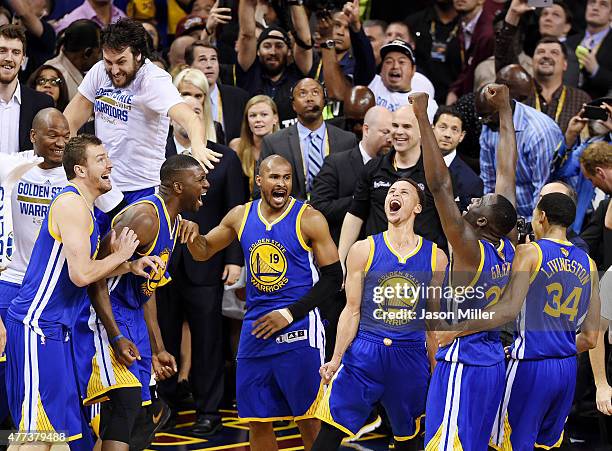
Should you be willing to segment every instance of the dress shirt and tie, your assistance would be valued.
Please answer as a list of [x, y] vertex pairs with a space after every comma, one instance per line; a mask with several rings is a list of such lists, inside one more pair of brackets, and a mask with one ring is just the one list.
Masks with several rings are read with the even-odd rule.
[[477, 23], [482, 13], [482, 9], [473, 19], [468, 22], [462, 22], [462, 27], [463, 45], [465, 50], [469, 49], [471, 45], [471, 41]]
[[300, 143], [305, 170], [307, 191], [310, 192], [312, 189], [314, 177], [316, 176], [322, 167], [325, 156], [325, 148], [326, 126], [324, 122], [318, 129], [313, 131], [307, 128], [298, 122], [297, 126], [299, 135]]
[[19, 150], [19, 127], [21, 104], [21, 90], [20, 85], [18, 82], [15, 91], [8, 102], [0, 99], [0, 124], [3, 124], [0, 128], [0, 153], [11, 154], [16, 154]]
[[[564, 137], [559, 127], [549, 116], [521, 103], [513, 101], [515, 107], [513, 115], [513, 119], [516, 135], [518, 155], [516, 183], [517, 213], [530, 221], [534, 206], [542, 186], [548, 181], [551, 171], [551, 166], [554, 153], [564, 144]], [[485, 194], [495, 192], [495, 182], [496, 178], [495, 159], [496, 150], [499, 142], [499, 134], [484, 124], [480, 138], [480, 175], [483, 181]]]
[[221, 102], [220, 90], [216, 84], [211, 87], [209, 93], [209, 97], [211, 104], [212, 113], [214, 120], [222, 125], [224, 131], [225, 133], [225, 129], [223, 119], [223, 108]]

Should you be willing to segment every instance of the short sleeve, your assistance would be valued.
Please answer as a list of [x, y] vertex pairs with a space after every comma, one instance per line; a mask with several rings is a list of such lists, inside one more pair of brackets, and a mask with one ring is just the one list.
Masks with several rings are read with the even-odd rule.
[[144, 105], [161, 115], [167, 116], [169, 109], [183, 101], [177, 89], [172, 83], [170, 75], [160, 69], [159, 71], [153, 70], [143, 83], [143, 88], [141, 94], [141, 98]]
[[78, 92], [82, 95], [88, 100], [92, 103], [94, 103], [96, 94], [96, 90], [101, 86], [103, 81], [101, 78], [105, 73], [105, 72], [102, 60], [93, 66], [87, 73], [78, 88]]

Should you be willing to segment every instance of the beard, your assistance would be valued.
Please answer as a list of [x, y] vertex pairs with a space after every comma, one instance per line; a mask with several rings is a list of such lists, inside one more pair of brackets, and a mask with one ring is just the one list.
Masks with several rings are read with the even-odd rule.
[[14, 73], [9, 75], [4, 72], [4, 70], [0, 71], [0, 84], [8, 85], [9, 84], [13, 82], [17, 77], [19, 72], [18, 67], [17, 69]]
[[260, 58], [260, 61], [264, 69], [264, 72], [270, 77], [274, 77], [282, 73], [285, 69], [287, 65], [287, 58], [288, 57], [284, 56], [279, 58], [278, 64], [276, 66], [272, 66], [267, 62], [265, 58]]
[[125, 78], [126, 79], [118, 84], [117, 84], [111, 72], [107, 71], [106, 72], [111, 81], [112, 84], [114, 88], [123, 88], [129, 85], [134, 79], [137, 73], [139, 68], [137, 67], [132, 70], [133, 71], [127, 72], [123, 72], [122, 74]]

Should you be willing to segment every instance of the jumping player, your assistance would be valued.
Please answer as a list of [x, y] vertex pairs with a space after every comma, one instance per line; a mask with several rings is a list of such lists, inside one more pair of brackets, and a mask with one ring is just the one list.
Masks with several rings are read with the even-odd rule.
[[[489, 85], [486, 94], [487, 101], [500, 115], [500, 143], [497, 153], [496, 192], [473, 200], [463, 218], [454, 200], [451, 179], [427, 116], [427, 95], [419, 93], [410, 97], [420, 128], [426, 178], [440, 216], [444, 232], [452, 249], [450, 261], [449, 284], [453, 296], [442, 305], [442, 311], [456, 322], [466, 315], [483, 309], [488, 305], [498, 302], [501, 293], [508, 280], [511, 262], [514, 252], [512, 244], [505, 236], [512, 231], [516, 223], [515, 199], [516, 141], [507, 86]], [[495, 413], [501, 399], [504, 380], [504, 353], [498, 332], [486, 332], [459, 338], [450, 345], [439, 349], [436, 356], [437, 364], [432, 377], [427, 398], [425, 436], [426, 450], [452, 451], [457, 449], [472, 450], [486, 450], [492, 428]]]
[[491, 444], [497, 450], [531, 451], [535, 448], [549, 449], [561, 446], [564, 425], [572, 405], [576, 383], [577, 363], [576, 354], [594, 348], [597, 344], [600, 307], [598, 276], [595, 264], [586, 253], [567, 240], [567, 229], [574, 222], [576, 206], [570, 197], [559, 192], [543, 195], [534, 211], [532, 225], [537, 241], [518, 246], [512, 266], [510, 281], [499, 303], [485, 309], [487, 319], [466, 321], [457, 326], [453, 332], [441, 332], [437, 335], [443, 343], [473, 331], [492, 330], [516, 318], [515, 339], [510, 348], [510, 361], [508, 365], [503, 400], [495, 420]]
[[[111, 227], [115, 232], [124, 228], [132, 229], [140, 244], [130, 259], [136, 259], [142, 256], [155, 256], [162, 261], [162, 266], [145, 277], [141, 275], [126, 274], [97, 282], [89, 291], [91, 298], [97, 302], [110, 297], [112, 312], [101, 313], [90, 308], [82, 314], [76, 332], [80, 376], [86, 376], [80, 387], [86, 392], [84, 405], [105, 401], [101, 406], [99, 434], [102, 450], [128, 450], [133, 432], [133, 428], [142, 406], [151, 403], [149, 386], [152, 365], [157, 379], [164, 379], [176, 373], [175, 358], [165, 350], [157, 322], [156, 304], [154, 294], [157, 287], [170, 281], [165, 268], [172, 254], [179, 232], [180, 212], [185, 211], [196, 212], [202, 204], [200, 198], [208, 188], [205, 172], [197, 160], [187, 155], [171, 156], [162, 166], [160, 173], [161, 184], [158, 194], [145, 197], [129, 205], [114, 218]], [[130, 337], [138, 347], [139, 357], [127, 365], [117, 360], [112, 345], [125, 337]], [[112, 333], [104, 328], [104, 317], [113, 314], [119, 327], [117, 333]], [[101, 242], [100, 257], [107, 255], [112, 250], [111, 233]]]
[[312, 451], [337, 450], [346, 435], [354, 435], [363, 426], [376, 403], [381, 402], [391, 421], [396, 450], [417, 450], [414, 438], [418, 435], [425, 408], [430, 371], [426, 344], [425, 321], [426, 303], [440, 301], [429, 288], [438, 287], [440, 294], [447, 261], [446, 255], [436, 245], [414, 233], [414, 219], [421, 209], [426, 196], [413, 180], [401, 178], [390, 187], [385, 200], [385, 210], [388, 221], [388, 230], [353, 244], [348, 256], [346, 284], [347, 304], [340, 317], [335, 351], [332, 360], [321, 367], [321, 376], [328, 387], [317, 411], [317, 417], [324, 421]]
[[195, 223], [187, 245], [195, 259], [205, 260], [226, 247], [237, 237], [244, 251], [247, 275], [247, 310], [243, 324], [237, 359], [237, 400], [239, 417], [250, 424], [250, 446], [253, 451], [273, 451], [278, 449], [272, 423], [279, 419], [294, 419], [298, 425], [306, 451], [310, 449], [319, 429], [319, 421], [314, 417], [320, 385], [318, 373], [324, 354], [324, 330], [316, 306], [327, 299], [332, 299], [342, 284], [342, 270], [336, 248], [323, 215], [306, 204], [289, 196], [292, 188], [292, 167], [282, 156], [274, 155], [262, 161], [256, 180], [263, 198], [234, 208], [225, 217], [222, 222], [205, 236], [199, 235]]
[[[114, 232], [111, 238], [114, 251], [102, 260], [95, 260], [100, 237], [92, 212], [93, 201], [112, 188], [109, 177], [112, 166], [104, 148], [95, 136], [84, 135], [70, 140], [64, 150], [63, 165], [70, 184], [55, 196], [44, 219], [19, 293], [10, 305], [7, 315], [7, 384], [12, 417], [22, 432], [58, 432], [45, 436], [42, 445], [49, 449], [53, 440], [71, 440], [81, 437], [79, 400], [70, 346], [71, 334], [78, 312], [85, 301], [85, 289], [87, 285], [114, 273], [118, 274], [130, 271], [142, 272], [146, 265], [154, 266], [149, 259], [131, 263], [125, 263], [139, 244], [134, 232], [124, 228], [117, 238]], [[137, 352], [133, 343], [126, 339], [116, 343], [116, 353], [121, 360]], [[41, 448], [29, 442], [19, 449]], [[112, 319], [105, 324], [110, 330], [117, 329]], [[103, 309], [104, 305], [95, 305], [95, 309]]]

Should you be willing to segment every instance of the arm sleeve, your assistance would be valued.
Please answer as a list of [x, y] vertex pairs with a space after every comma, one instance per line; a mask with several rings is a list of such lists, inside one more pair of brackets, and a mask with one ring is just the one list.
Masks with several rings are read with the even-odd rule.
[[355, 70], [353, 78], [353, 85], [360, 85], [367, 86], [372, 80], [376, 74], [376, 66], [375, 59], [372, 47], [366, 35], [365, 34], [362, 26], [359, 32], [355, 33], [349, 29], [349, 31], [352, 47], [353, 55], [355, 59]]
[[343, 277], [343, 272], [340, 262], [336, 261], [335, 263], [321, 267], [320, 270], [321, 275], [319, 279], [308, 292], [308, 293], [299, 300], [289, 306], [288, 309], [295, 320], [306, 316], [308, 312], [332, 298], [341, 288]]
[[489, 144], [490, 138], [490, 132], [483, 128], [480, 138], [480, 176], [483, 182], [484, 192], [486, 194], [494, 192], [495, 186], [495, 165], [494, 161], [495, 149]]
[[508, 65], [513, 64], [519, 64], [518, 56], [515, 51], [515, 46], [513, 45], [513, 41], [518, 31], [518, 27], [504, 21], [502, 28], [496, 33], [495, 40], [495, 48], [494, 52], [495, 62], [495, 72]]

